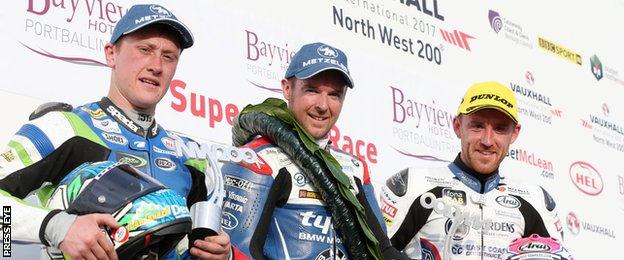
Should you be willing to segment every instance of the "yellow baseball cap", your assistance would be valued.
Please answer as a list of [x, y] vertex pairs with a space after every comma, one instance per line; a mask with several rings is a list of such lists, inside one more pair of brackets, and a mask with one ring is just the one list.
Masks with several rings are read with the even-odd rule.
[[506, 114], [516, 123], [518, 123], [518, 110], [517, 101], [514, 93], [507, 87], [497, 82], [492, 81], [488, 82], [482, 82], [472, 85], [466, 92], [458, 108], [458, 115], [465, 114], [470, 114], [485, 108], [494, 108]]

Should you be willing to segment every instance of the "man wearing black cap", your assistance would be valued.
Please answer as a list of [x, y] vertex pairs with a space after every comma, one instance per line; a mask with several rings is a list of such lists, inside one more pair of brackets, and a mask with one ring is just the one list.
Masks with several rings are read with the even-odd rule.
[[247, 106], [236, 119], [233, 129], [234, 145], [244, 145], [256, 151], [260, 162], [256, 164], [225, 164], [222, 170], [227, 193], [224, 204], [223, 227], [230, 235], [233, 244], [237, 249], [234, 257], [260, 259], [378, 259], [390, 252], [388, 239], [381, 226], [380, 212], [374, 196], [367, 166], [364, 161], [332, 147], [329, 138], [330, 130], [338, 119], [348, 89], [354, 86], [347, 65], [347, 57], [341, 50], [323, 43], [305, 44], [294, 56], [281, 83], [285, 102], [279, 99], [269, 98], [260, 104]]
[[[490, 81], [473, 84], [466, 92], [459, 106], [457, 116], [453, 121], [453, 128], [461, 143], [461, 151], [453, 161], [445, 167], [425, 169], [412, 167], [405, 169], [388, 179], [381, 191], [381, 202], [388, 211], [383, 212], [393, 246], [415, 259], [502, 259], [514, 239], [536, 235], [561, 239], [562, 230], [553, 198], [540, 186], [513, 180], [499, 173], [499, 167], [513, 143], [519, 135], [521, 127], [518, 118], [518, 104], [514, 93], [507, 87], [497, 82]], [[541, 251], [543, 257], [550, 259], [564, 259]], [[520, 257], [510, 259], [536, 259]]]
[[[101, 100], [72, 109], [68, 104], [62, 104], [42, 106], [31, 115], [31, 120], [18, 131], [2, 154], [0, 161], [0, 203], [13, 207], [13, 217], [21, 221], [13, 223], [12, 239], [26, 242], [41, 243], [48, 246], [43, 257], [62, 258], [64, 254], [74, 259], [118, 259], [111, 240], [117, 238], [105, 236], [101, 228], [107, 226], [114, 229], [129, 221], [125, 219], [115, 220], [110, 214], [91, 214], [78, 216], [62, 211], [36, 207], [25, 204], [21, 200], [33, 191], [39, 190], [43, 205], [50, 196], [41, 191], [51, 190], [69, 172], [84, 162], [109, 160], [125, 162], [152, 176], [187, 199], [193, 223], [190, 254], [204, 258], [223, 259], [228, 257], [230, 248], [228, 235], [207, 236], [211, 231], [220, 231], [220, 206], [219, 199], [209, 196], [222, 196], [220, 192], [211, 192], [223, 188], [209, 185], [216, 178], [221, 178], [217, 172], [211, 172], [207, 158], [189, 158], [176, 152], [176, 141], [189, 142], [187, 138], [166, 130], [156, 123], [154, 116], [156, 106], [166, 93], [177, 67], [182, 50], [193, 45], [193, 37], [189, 29], [164, 7], [157, 5], [137, 5], [129, 9], [115, 27], [110, 42], [105, 47], [106, 62], [112, 70], [108, 95]], [[177, 253], [188, 258], [188, 252], [180, 246], [166, 255], [175, 258]], [[146, 225], [164, 216], [159, 215], [137, 220]], [[144, 244], [148, 247], [157, 237], [153, 235], [145, 238]], [[131, 256], [118, 256], [125, 259]]]

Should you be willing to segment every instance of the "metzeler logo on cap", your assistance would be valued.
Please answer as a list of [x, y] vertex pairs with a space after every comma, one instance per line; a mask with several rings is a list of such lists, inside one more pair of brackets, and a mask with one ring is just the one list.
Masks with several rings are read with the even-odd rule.
[[168, 18], [172, 17], [171, 13], [168, 10], [161, 6], [157, 5], [151, 5], [149, 9], [155, 15], [149, 15], [141, 17], [137, 19], [135, 19], [135, 24], [139, 24], [148, 21], [158, 18]]
[[[514, 106], [509, 101], [504, 98], [500, 97], [499, 95], [493, 94], [480, 94], [478, 95], [472, 96], [469, 102], [470, 103], [471, 103], [477, 100], [486, 99], [491, 99], [499, 102], [505, 105], [509, 108], [513, 108]], [[475, 108], [476, 107], [470, 107], [466, 109], [469, 111]]]
[[334, 49], [328, 46], [324, 45], [323, 45], [318, 48], [317, 49], [317, 53], [322, 56], [328, 58], [337, 58], [338, 56], [338, 52]]
[[339, 52], [335, 49], [329, 46], [325, 45], [322, 45], [317, 48], [317, 52], [322, 58], [314, 58], [303, 62], [302, 67], [306, 67], [313, 64], [320, 63], [327, 63], [339, 66], [339, 67], [345, 71], [348, 71], [347, 67], [343, 64], [339, 62], [339, 61], [335, 59], [338, 58]]

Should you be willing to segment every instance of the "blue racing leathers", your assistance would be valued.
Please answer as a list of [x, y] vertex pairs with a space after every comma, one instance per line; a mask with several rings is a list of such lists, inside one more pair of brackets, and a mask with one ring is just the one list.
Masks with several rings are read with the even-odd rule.
[[[254, 164], [225, 164], [222, 168], [226, 193], [223, 208], [222, 228], [230, 235], [232, 244], [239, 249], [235, 258], [272, 259], [348, 259], [348, 253], [345, 248], [340, 230], [334, 228], [332, 217], [330, 212], [318, 191], [304, 174], [282, 150], [265, 137], [258, 137], [244, 146], [256, 150], [258, 162]], [[372, 231], [381, 242], [383, 250], [390, 243], [384, 244], [384, 240], [388, 240], [381, 224], [381, 214], [374, 196], [367, 166], [363, 161], [341, 151], [331, 148], [331, 153], [339, 163], [352, 184], [351, 190], [365, 208], [367, 219]], [[329, 146], [326, 142], [320, 147]]]
[[[189, 139], [164, 129], [154, 121], [148, 129], [144, 129], [130, 119], [106, 97], [99, 101], [65, 111], [50, 111], [26, 123], [12, 138], [0, 157], [0, 201], [3, 206], [12, 205], [13, 218], [21, 220], [12, 224], [12, 240], [50, 245], [44, 233], [48, 221], [55, 212], [50, 209], [25, 204], [22, 200], [30, 194], [37, 192], [42, 205], [46, 205], [50, 193], [63, 177], [82, 163], [108, 160], [125, 162], [155, 178], [185, 198], [192, 214], [205, 208], [211, 198], [208, 193], [218, 187], [207, 187], [207, 183], [216, 183], [206, 178], [215, 178], [211, 161], [206, 158], [189, 158], [176, 152], [176, 144], [190, 142]], [[49, 247], [43, 255], [51, 258], [62, 257], [58, 249]], [[186, 252], [187, 243], [181, 243], [176, 250], [181, 254]], [[172, 252], [167, 256], [175, 258], [176, 252]]]

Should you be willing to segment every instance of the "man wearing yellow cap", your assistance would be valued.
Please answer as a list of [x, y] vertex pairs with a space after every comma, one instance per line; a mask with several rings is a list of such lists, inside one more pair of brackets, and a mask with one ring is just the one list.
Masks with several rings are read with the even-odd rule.
[[457, 115], [453, 122], [453, 128], [461, 143], [461, 151], [452, 163], [445, 167], [429, 169], [407, 168], [388, 179], [381, 192], [381, 203], [384, 214], [393, 246], [402, 251], [412, 258], [423, 259], [501, 259], [514, 239], [537, 234], [543, 237], [553, 237], [560, 240], [562, 228], [556, 213], [554, 199], [540, 186], [510, 180], [500, 176], [499, 165], [505, 157], [511, 144], [517, 139], [521, 128], [518, 119], [517, 100], [511, 90], [497, 82], [483, 82], [475, 84], [468, 89], [459, 106]]

